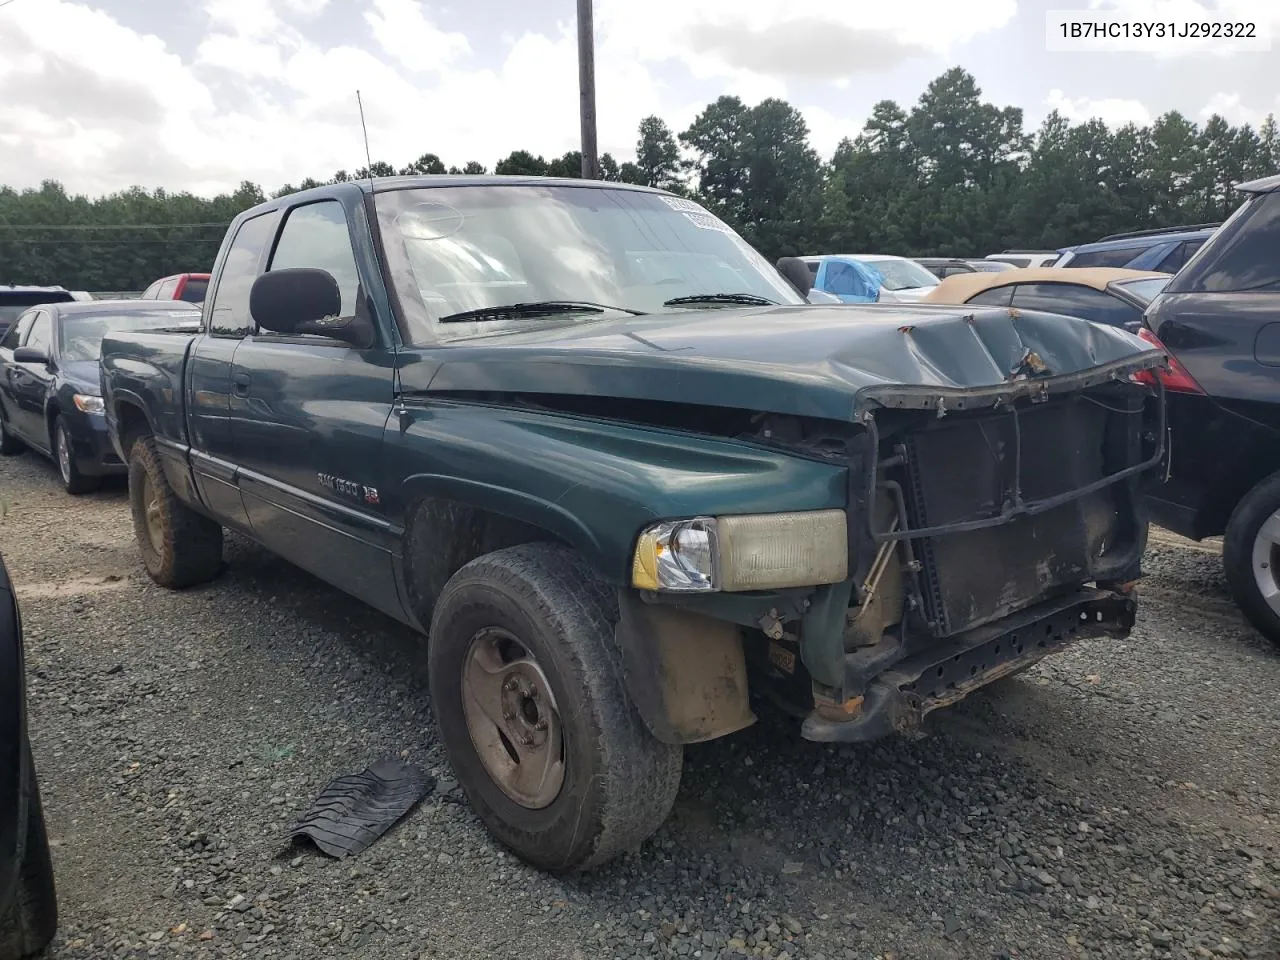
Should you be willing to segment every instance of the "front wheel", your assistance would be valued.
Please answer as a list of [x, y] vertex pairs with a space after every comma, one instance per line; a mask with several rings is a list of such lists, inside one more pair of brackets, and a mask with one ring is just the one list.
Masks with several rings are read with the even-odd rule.
[[472, 805], [493, 835], [527, 862], [542, 869], [565, 872], [589, 869], [642, 844], [668, 816], [679, 786], [683, 748], [653, 739], [629, 698], [609, 650], [616, 613], [615, 598], [580, 558], [565, 548], [547, 544], [526, 544], [486, 554], [463, 567], [448, 581], [434, 608], [428, 650], [432, 705], [448, 756]]
[[63, 486], [67, 493], [77, 495], [92, 492], [100, 486], [99, 478], [83, 474], [76, 463], [72, 442], [63, 419], [59, 416], [54, 419], [52, 435], [54, 454]]
[[1242, 498], [1233, 512], [1224, 535], [1223, 552], [1224, 571], [1233, 597], [1249, 621], [1272, 643], [1280, 645], [1280, 473], [1261, 482]]

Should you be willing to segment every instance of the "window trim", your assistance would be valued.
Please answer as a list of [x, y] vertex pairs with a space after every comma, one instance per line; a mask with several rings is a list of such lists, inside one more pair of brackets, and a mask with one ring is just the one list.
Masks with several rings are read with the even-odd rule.
[[[1063, 280], [1043, 280], [1029, 281], [1012, 285], [1016, 288], [1010, 304], [1016, 309], [1040, 309], [1035, 307], [1023, 307], [1015, 303], [1018, 289], [1029, 287], [1071, 287], [1100, 296], [1109, 301], [1131, 310], [1136, 314], [1136, 320], [1141, 321], [1143, 311], [1127, 300], [1108, 290], [1100, 290], [1090, 285], [1065, 279]], [[1088, 317], [1077, 317], [1117, 329], [1128, 329], [1126, 323], [1115, 324], [1100, 320], [1093, 320]], [[1069, 313], [1062, 316], [1078, 316]], [[1043, 312], [1059, 312], [1047, 310]]]
[[[361, 311], [361, 304], [367, 302], [364, 279], [361, 272], [355, 236], [352, 231], [352, 219], [347, 205], [338, 196], [328, 196], [294, 204], [283, 208], [268, 255], [260, 265], [258, 277], [270, 272], [280, 242], [293, 214], [299, 210], [327, 203], [335, 204], [341, 210], [357, 282], [354, 300], [352, 318]], [[329, 337], [306, 335], [300, 336], [284, 335], [261, 331], [255, 319], [248, 335], [262, 342], [293, 342], [316, 345], [333, 345], [353, 349], [352, 345]], [[375, 332], [375, 341], [381, 340], [381, 332]], [[375, 318], [370, 317], [375, 329], [379, 326]]]
[[[275, 217], [278, 223], [272, 227], [273, 232], [278, 232], [280, 207], [271, 207], [259, 213], [246, 217], [234, 226], [234, 233], [229, 233], [231, 239], [223, 241], [206, 293], [206, 299], [202, 305], [199, 332], [220, 340], [243, 340], [250, 332], [236, 336], [228, 334], [219, 334], [213, 331], [211, 324], [213, 310], [224, 279], [226, 261], [240, 234], [249, 223], [269, 217]], [[270, 241], [263, 245], [256, 262], [254, 280], [262, 274], [264, 261], [263, 257], [268, 248], [274, 249], [274, 243]]]
[[[966, 306], [970, 304], [998, 309], [1011, 307], [1014, 293], [1019, 283], [1004, 283], [990, 286], [974, 294], [964, 302]], [[1008, 291], [1007, 303], [990, 303], [978, 301], [975, 299], [995, 291]]]
[[53, 327], [53, 315], [48, 311], [42, 308], [37, 308], [34, 312], [32, 323], [24, 333], [21, 338], [20, 346], [29, 346], [31, 333], [34, 331], [42, 316], [49, 320], [49, 341], [46, 353], [51, 359], [54, 355], [55, 333]]

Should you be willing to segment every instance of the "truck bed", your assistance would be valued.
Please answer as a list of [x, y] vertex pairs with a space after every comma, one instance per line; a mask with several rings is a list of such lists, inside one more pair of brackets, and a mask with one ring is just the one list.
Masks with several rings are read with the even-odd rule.
[[186, 400], [184, 388], [184, 373], [186, 358], [197, 335], [189, 327], [145, 331], [131, 330], [108, 334], [104, 339], [101, 350], [100, 373], [105, 412], [113, 438], [120, 435], [116, 419], [120, 400], [128, 400], [146, 411], [158, 440], [184, 446], [188, 443], [186, 424]]

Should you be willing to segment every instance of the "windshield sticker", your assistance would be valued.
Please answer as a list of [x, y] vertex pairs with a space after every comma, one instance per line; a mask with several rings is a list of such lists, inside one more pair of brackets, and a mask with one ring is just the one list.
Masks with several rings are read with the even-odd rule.
[[434, 201], [429, 201], [416, 204], [398, 215], [394, 222], [403, 237], [422, 240], [438, 240], [450, 237], [461, 230], [465, 222], [465, 217], [459, 210], [445, 203]]

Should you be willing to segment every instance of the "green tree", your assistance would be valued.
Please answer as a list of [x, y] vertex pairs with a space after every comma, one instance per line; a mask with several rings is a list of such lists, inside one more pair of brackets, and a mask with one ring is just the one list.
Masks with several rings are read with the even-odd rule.
[[530, 176], [547, 176], [548, 163], [540, 156], [535, 156], [524, 150], [517, 150], [496, 163], [494, 172], [499, 175]]
[[403, 175], [432, 175], [445, 174], [447, 169], [439, 157], [433, 153], [424, 153], [417, 160], [405, 167], [399, 172]]
[[673, 133], [664, 121], [656, 116], [649, 116], [641, 120], [639, 125], [635, 165], [638, 179], [630, 181], [662, 189], [679, 192], [684, 188], [681, 176], [681, 160], [679, 146]]

